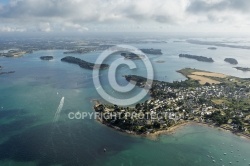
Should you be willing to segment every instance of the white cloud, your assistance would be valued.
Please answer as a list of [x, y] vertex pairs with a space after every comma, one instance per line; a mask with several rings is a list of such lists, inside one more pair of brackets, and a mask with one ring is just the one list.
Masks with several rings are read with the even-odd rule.
[[[62, 30], [67, 31], [84, 31], [105, 28], [111, 31], [126, 30], [134, 30], [128, 27], [133, 27], [138, 30], [138, 26], [141, 30], [152, 29], [156, 29], [152, 27], [162, 27], [161, 30], [168, 26], [168, 30], [172, 28], [174, 31], [179, 28], [181, 30], [185, 27], [191, 30], [200, 26], [206, 25], [208, 29], [216, 25], [223, 24], [229, 30], [235, 29], [236, 26], [249, 26], [250, 21], [249, 17], [250, 5], [250, 1], [246, 0], [163, 0], [81, 0], [47, 0], [43, 1], [39, 0], [10, 0], [9, 4], [0, 7], [0, 17], [1, 21], [0, 25], [7, 23], [13, 26], [20, 26], [27, 27], [27, 29], [37, 29], [46, 32]], [[39, 28], [35, 28], [37, 24]]]
[[46, 32], [50, 32], [52, 30], [49, 22], [41, 22], [43, 23], [39, 23], [39, 28], [38, 26], [39, 31]]
[[68, 31], [77, 31], [82, 32], [87, 31], [90, 29], [86, 27], [79, 24], [75, 24], [70, 22], [65, 22], [67, 23], [63, 23], [62, 28], [63, 31], [67, 30]]
[[12, 27], [8, 26], [0, 26], [0, 32], [24, 32], [27, 30], [24, 28]]

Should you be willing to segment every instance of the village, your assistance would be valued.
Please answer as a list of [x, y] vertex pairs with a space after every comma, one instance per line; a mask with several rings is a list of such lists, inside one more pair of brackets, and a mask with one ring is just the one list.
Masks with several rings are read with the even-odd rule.
[[[111, 105], [99, 104], [95, 106], [95, 111], [101, 113], [105, 113], [106, 116], [99, 117], [99, 121], [109, 126], [124, 132], [136, 134], [147, 134], [152, 133], [170, 128], [177, 125], [189, 122], [201, 123], [216, 126], [228, 130], [249, 136], [250, 125], [250, 99], [249, 86], [240, 86], [233, 84], [227, 84], [223, 83], [217, 84], [211, 84], [207, 83], [201, 86], [197, 81], [189, 79], [181, 82], [168, 83], [154, 80], [153, 84], [150, 90], [151, 99], [142, 103], [138, 103], [133, 107], [120, 107], [116, 105]], [[126, 79], [128, 80], [132, 79], [137, 81], [137, 86], [144, 87], [145, 80], [138, 76], [127, 76]], [[119, 118], [114, 116], [119, 114]]]

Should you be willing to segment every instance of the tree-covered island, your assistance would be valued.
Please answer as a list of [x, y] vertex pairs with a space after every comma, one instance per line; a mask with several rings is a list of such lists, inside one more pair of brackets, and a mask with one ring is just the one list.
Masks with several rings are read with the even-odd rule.
[[[141, 135], [147, 135], [151, 133], [156, 133], [164, 131], [167, 131], [173, 127], [185, 123], [192, 122], [206, 124], [216, 126], [244, 136], [249, 137], [250, 123], [250, 79], [244, 79], [217, 73], [213, 73], [205, 71], [187, 68], [177, 71], [187, 77], [188, 79], [184, 81], [174, 81], [173, 83], [154, 80], [151, 88], [149, 92], [151, 97], [152, 98], [142, 103], [138, 103], [133, 107], [122, 107], [117, 105], [113, 105], [97, 103], [94, 107], [94, 110], [99, 113], [98, 121], [99, 121], [108, 126], [127, 133]], [[146, 78], [134, 75], [128, 75], [124, 76], [127, 81], [136, 81], [136, 85], [142, 88], [145, 88]], [[197, 79], [189, 77], [192, 75], [197, 76]], [[204, 82], [204, 80], [208, 80], [208, 82]], [[107, 116], [100, 116], [104, 114]]]
[[193, 55], [187, 54], [179, 54], [179, 57], [182, 58], [194, 59], [198, 61], [205, 62], [210, 62], [210, 63], [215, 61], [211, 58], [206, 57], [202, 56]]
[[41, 56], [40, 59], [43, 60], [47, 60], [48, 61], [53, 60], [54, 57], [52, 56]]
[[246, 72], [246, 71], [250, 71], [250, 68], [246, 67], [234, 67], [235, 69], [240, 70]]
[[81, 68], [90, 69], [88, 70], [101, 69], [106, 69], [110, 66], [107, 64], [96, 64], [85, 61], [79, 58], [76, 58], [71, 56], [67, 56], [61, 59], [62, 62], [65, 62], [79, 65]]
[[235, 65], [239, 63], [238, 62], [236, 59], [232, 58], [225, 58], [224, 61], [231, 64]]
[[161, 49], [156, 49], [150, 48], [152, 49], [140, 49], [143, 53], [155, 55], [162, 55], [162, 53]]
[[126, 59], [130, 59], [135, 60], [146, 58], [145, 57], [144, 55], [141, 55], [133, 53], [128, 53], [122, 52], [121, 55], [122, 56]]

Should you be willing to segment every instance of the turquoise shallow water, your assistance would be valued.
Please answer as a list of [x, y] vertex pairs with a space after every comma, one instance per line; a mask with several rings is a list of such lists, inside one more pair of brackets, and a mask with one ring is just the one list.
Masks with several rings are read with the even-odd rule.
[[[191, 165], [199, 166], [206, 165], [229, 165], [230, 161], [234, 165], [248, 165], [249, 161], [249, 152], [250, 144], [249, 140], [243, 139], [226, 132], [215, 129], [202, 126], [194, 125], [189, 125], [184, 127], [179, 130], [174, 134], [170, 135], [164, 135], [160, 136], [159, 140], [153, 141], [147, 140], [143, 140], [143, 144], [137, 144], [133, 145], [130, 149], [123, 151], [118, 154], [108, 158], [108, 160], [106, 159], [97, 164], [106, 163], [103, 165], [172, 165], [176, 165], [180, 166]], [[228, 153], [225, 156], [224, 153]]]
[[[229, 165], [229, 161], [234, 165], [242, 166], [250, 163], [249, 141], [226, 132], [211, 128], [192, 125], [182, 128], [172, 135], [163, 135], [156, 141], [125, 135], [104, 126], [92, 119], [74, 120], [69, 120], [68, 112], [92, 112], [92, 99], [101, 99], [92, 83], [91, 71], [82, 69], [77, 66], [61, 62], [60, 59], [65, 56], [62, 50], [53, 50], [51, 51], [39, 51], [21, 58], [0, 58], [0, 65], [4, 67], [3, 71], [17, 71], [13, 74], [0, 76], [0, 165], [6, 166], [60, 165], [70, 166], [75, 165], [186, 165], [190, 166], [207, 165]], [[186, 79], [175, 71], [184, 67], [191, 67], [244, 77], [250, 77], [250, 74], [235, 70], [232, 65], [225, 63], [223, 58], [237, 55], [237, 60], [244, 66], [249, 65], [248, 57], [250, 50], [219, 48], [215, 51], [208, 50], [206, 46], [194, 45], [183, 42], [175, 43], [170, 41], [166, 44], [139, 44], [133, 45], [140, 48], [160, 48], [164, 51], [162, 56], [149, 55], [154, 67], [156, 79], [168, 81], [181, 80]], [[210, 64], [179, 58], [178, 53], [188, 53], [213, 57], [217, 62]], [[126, 68], [122, 68], [118, 73], [117, 80], [122, 84], [127, 84], [121, 74], [145, 74], [145, 69], [142, 65], [138, 70], [130, 71]], [[64, 95], [65, 101], [58, 123], [53, 123], [54, 116], [60, 101]], [[74, 55], [86, 60], [94, 62], [100, 52], [93, 52], [85, 55]], [[124, 96], [110, 90], [111, 94], [118, 97], [132, 96], [141, 90], [137, 88], [126, 96]], [[54, 60], [49, 62], [38, 59], [43, 55], [54, 55]], [[107, 72], [104, 70], [102, 78], [103, 84], [109, 89], [106, 76]], [[167, 61], [161, 64], [154, 62], [158, 59]], [[107, 61], [108, 64], [118, 57], [114, 56]], [[108, 149], [106, 153], [102, 152], [104, 148]], [[216, 160], [215, 164], [212, 160]]]

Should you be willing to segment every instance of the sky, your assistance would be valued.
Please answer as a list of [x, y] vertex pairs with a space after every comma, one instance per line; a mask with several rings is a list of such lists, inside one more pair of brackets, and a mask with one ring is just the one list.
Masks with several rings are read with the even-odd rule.
[[0, 31], [5, 33], [10, 32], [44, 32], [48, 33], [59, 32], [145, 32], [194, 33], [198, 32], [205, 33], [241, 33], [250, 34], [250, 0], [0, 0]]

